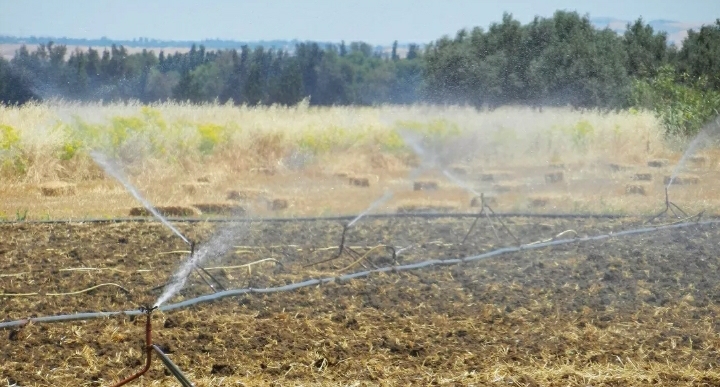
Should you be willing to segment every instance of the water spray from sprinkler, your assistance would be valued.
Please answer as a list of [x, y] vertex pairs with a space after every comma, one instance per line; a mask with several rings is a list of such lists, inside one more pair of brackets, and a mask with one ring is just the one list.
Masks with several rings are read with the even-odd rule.
[[[151, 213], [163, 224], [190, 246], [191, 250], [190, 258], [195, 254], [195, 242], [186, 237], [170, 223], [166, 218], [162, 216], [156, 208], [139, 193], [139, 192], [127, 179], [116, 164], [104, 155], [96, 151], [92, 151], [91, 156], [95, 162], [99, 165], [109, 174], [115, 178]], [[225, 287], [211, 274], [199, 265], [195, 265], [194, 268], [198, 275], [214, 292], [217, 292], [216, 286], [221, 290], [225, 290]], [[213, 281], [215, 285], [211, 284], [209, 280], [201, 273], [203, 273]]]
[[[356, 251], [345, 244], [347, 232], [360, 220], [375, 209], [392, 198], [394, 194], [391, 190], [387, 190], [383, 195], [372, 203], [363, 211], [349, 222], [343, 225], [343, 229], [341, 234], [341, 238], [337, 252], [333, 257], [325, 260], [311, 263], [304, 266], [304, 267], [308, 267], [334, 260], [342, 256], [343, 252], [348, 253], [351, 257], [359, 259], [364, 257]], [[422, 173], [424, 170], [428, 168], [428, 165], [422, 164], [409, 173], [408, 178], [412, 180]], [[393, 246], [385, 245], [387, 249], [392, 251], [392, 258], [395, 262], [397, 255], [396, 249]], [[417, 146], [413, 146], [413, 150], [422, 152], [421, 148]], [[370, 264], [374, 266], [366, 256], [365, 258]]]
[[666, 186], [666, 190], [670, 188], [680, 171], [684, 166], [687, 161], [701, 146], [705, 145], [706, 141], [711, 139], [713, 135], [717, 135], [717, 130], [720, 129], [720, 114], [716, 108], [715, 110], [716, 118], [705, 125], [691, 142], [679, 161], [673, 170], [667, 185]]
[[[442, 174], [449, 180], [461, 188], [462, 188], [476, 197], [480, 197], [481, 203], [481, 208], [470, 228], [460, 244], [464, 244], [476, 225], [480, 218], [484, 215], [488, 221], [497, 240], [501, 240], [492, 222], [491, 215], [496, 218], [503, 228], [519, 245], [521, 242], [510, 230], [505, 224], [495, 213], [485, 200], [484, 193], [480, 193], [465, 182], [455, 176], [445, 169], [441, 169]], [[408, 133], [402, 133], [400, 134], [408, 144], [410, 144], [415, 153], [423, 159], [426, 157], [431, 157], [426, 161], [429, 166], [436, 166], [436, 159], [435, 155], [430, 155], [420, 144], [416, 139], [410, 137]]]
[[[331, 261], [337, 259], [345, 252], [355, 259], [361, 259], [363, 256], [353, 249], [346, 245], [346, 236], [348, 231], [360, 220], [375, 209], [392, 198], [394, 194], [391, 190], [387, 190], [383, 195], [372, 203], [363, 211], [349, 222], [343, 226], [340, 243], [339, 242], [337, 253], [332, 257], [328, 259], [308, 264], [303, 267], [308, 267]], [[413, 179], [423, 171], [427, 166], [422, 165], [409, 173], [409, 178]], [[395, 262], [397, 255], [397, 253], [394, 247], [389, 245], [384, 245], [388, 250], [392, 251], [392, 258]], [[369, 263], [374, 266], [366, 257], [364, 257]]]
[[187, 244], [192, 245], [189, 239], [187, 238], [164, 217], [159, 212], [151, 203], [142, 196], [139, 192], [127, 179], [116, 164], [102, 153], [93, 150], [90, 154], [92, 158], [104, 171], [112, 176], [122, 184], [136, 199], [142, 203], [144, 207], [158, 219], [161, 223], [167, 227]]
[[[714, 120], [703, 127], [700, 132], [691, 142], [679, 161], [676, 165], [665, 188], [665, 208], [659, 213], [649, 219], [644, 223], [648, 223], [670, 212], [678, 219], [682, 219], [678, 212], [686, 218], [690, 217], [676, 204], [669, 200], [669, 190], [679, 173], [691, 155], [695, 153], [707, 140], [711, 139], [712, 135], [720, 128], [720, 115], [716, 109], [716, 116]], [[704, 211], [702, 211], [697, 215], [698, 219], [701, 217]]]
[[190, 256], [188, 258], [175, 273], [170, 281], [164, 285], [164, 290], [153, 306], [160, 306], [171, 298], [183, 288], [189, 276], [194, 272], [198, 273], [206, 284], [213, 289], [213, 292], [217, 292], [214, 286], [204, 277], [200, 273], [205, 273], [220, 289], [225, 290], [225, 287], [213, 276], [208, 271], [201, 267], [201, 264], [210, 258], [221, 256], [228, 252], [232, 244], [232, 240], [237, 234], [235, 228], [230, 227], [217, 232], [206, 242], [197, 249], [194, 248], [194, 244], [191, 245], [192, 249]]

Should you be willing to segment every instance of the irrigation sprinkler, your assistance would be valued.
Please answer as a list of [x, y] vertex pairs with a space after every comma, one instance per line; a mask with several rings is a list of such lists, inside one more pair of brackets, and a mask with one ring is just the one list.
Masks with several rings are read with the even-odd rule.
[[507, 233], [519, 244], [522, 242], [513, 234], [500, 217], [497, 217], [494, 211], [487, 203], [484, 197], [484, 193], [480, 193], [481, 205], [481, 210], [477, 214], [471, 226], [460, 244], [464, 244], [478, 222], [481, 217], [485, 216], [494, 233], [496, 238], [500, 241], [500, 238], [492, 222], [491, 214], [497, 219]]
[[[196, 272], [203, 280], [214, 292], [218, 292], [215, 288], [202, 274], [203, 273], [209, 277], [220, 289], [220, 290], [225, 291], [226, 289], [218, 279], [210, 273], [203, 267], [197, 264], [194, 265]], [[191, 258], [195, 253], [195, 241], [191, 241]]]
[[[573, 230], [565, 231], [548, 240], [535, 242], [519, 246], [499, 248], [479, 254], [460, 258], [435, 259], [395, 266], [387, 266], [372, 270], [367, 270], [336, 276], [317, 278], [274, 287], [262, 288], [250, 288], [232, 289], [214, 294], [205, 295], [172, 304], [161, 305], [156, 309], [166, 312], [177, 310], [230, 297], [252, 294], [265, 294], [285, 292], [328, 283], [343, 283], [347, 281], [364, 278], [374, 273], [396, 273], [440, 266], [459, 265], [486, 260], [504, 255], [518, 253], [550, 247], [608, 240], [615, 238], [637, 236], [665, 230], [673, 230], [687, 228], [693, 226], [716, 226], [720, 224], [719, 218], [702, 221], [684, 222], [662, 225], [644, 227], [593, 236], [560, 238]], [[20, 327], [30, 323], [43, 323], [77, 321], [82, 321], [120, 315], [131, 316], [136, 316], [145, 312], [146, 308], [138, 312], [138, 310], [120, 311], [92, 312], [27, 318], [19, 320], [0, 322], [0, 329]]]
[[[191, 252], [190, 257], [192, 261], [195, 254], [195, 242], [186, 237], [176, 228], [146, 199], [140, 193], [128, 180], [124, 175], [119, 167], [110, 159], [100, 152], [92, 151], [91, 156], [93, 159], [104, 171], [112, 176], [122, 184], [126, 189], [131, 194], [158, 220], [191, 247]], [[202, 273], [206, 275], [223, 291], [227, 289], [214, 277], [196, 262], [189, 268], [196, 272], [207, 285], [216, 293], [217, 289]], [[162, 286], [170, 284], [171, 282]]]
[[305, 268], [329, 262], [340, 258], [345, 253], [351, 257], [354, 260], [352, 264], [344, 269], [349, 268], [357, 264], [361, 264], [363, 260], [375, 269], [379, 269], [368, 257], [370, 252], [381, 247], [384, 248], [392, 253], [392, 261], [397, 262], [397, 252], [394, 246], [381, 244], [372, 248], [363, 255], [351, 247], [346, 245], [346, 233], [359, 217], [357, 217], [349, 223], [343, 225], [343, 230], [341, 234], [341, 239], [336, 254], [330, 258], [310, 263], [303, 266]]
[[117, 387], [125, 385], [139, 378], [148, 372], [152, 363], [152, 353], [154, 350], [165, 366], [178, 380], [183, 386], [194, 387], [194, 386], [183, 374], [180, 370], [162, 351], [158, 346], [153, 344], [152, 339], [152, 313], [159, 307], [148, 307], [142, 306], [140, 309], [140, 313], [146, 315], [145, 334], [145, 347], [146, 359], [145, 366], [138, 372], [112, 385], [112, 387]]
[[683, 219], [675, 210], [679, 211], [685, 218], [690, 218], [681, 208], [671, 201], [669, 200], [668, 187], [669, 185], [665, 187], [665, 207], [662, 211], [655, 215], [645, 222], [645, 224], [649, 223], [658, 218], [670, 212], [678, 219]]
[[[228, 289], [213, 275], [207, 270], [203, 267], [197, 264], [193, 264], [193, 270], [202, 280], [214, 293], [218, 292], [218, 287], [222, 292]], [[190, 245], [191, 249], [190, 253], [190, 257], [194, 257], [196, 244], [194, 241], [190, 241]], [[173, 282], [171, 281], [155, 287], [150, 290], [155, 291], [163, 288], [167, 286]], [[210, 278], [215, 284], [214, 285], [210, 282], [206, 276]]]
[[[449, 180], [461, 188], [472, 194], [476, 197], [479, 196], [481, 199], [481, 210], [475, 215], [475, 219], [462, 241], [461, 244], [464, 244], [479, 220], [484, 215], [492, 229], [493, 232], [497, 240], [500, 241], [499, 235], [495, 227], [492, 222], [491, 216], [498, 218], [499, 222], [508, 234], [511, 235], [518, 245], [522, 244], [520, 240], [516, 237], [486, 202], [484, 197], [484, 193], [479, 193], [472, 187], [465, 182], [451, 174], [447, 169], [443, 169], [442, 166], [438, 166], [436, 162], [437, 157], [433, 154], [429, 162], [429, 166], [437, 166], [441, 169], [442, 174]], [[404, 137], [405, 141], [410, 143], [412, 148], [417, 155], [421, 157], [428, 155], [428, 154], [418, 142], [408, 138]]]
[[[211, 289], [215, 292], [217, 292], [216, 286], [222, 291], [227, 290], [220, 282], [217, 278], [210, 273], [203, 267], [196, 264], [195, 267], [196, 272]], [[216, 284], [214, 285], [210, 283], [201, 273], [203, 273], [213, 281]]]
[[140, 377], [149, 371], [151, 366], [153, 349], [152, 348], [152, 313], [157, 307], [147, 307], [143, 306], [139, 310], [146, 315], [145, 336], [145, 344], [146, 362], [144, 368], [132, 375], [111, 386], [116, 387], [122, 386]]
[[344, 225], [343, 226], [343, 231], [342, 231], [340, 244], [338, 246], [338, 251], [336, 257], [339, 257], [342, 253], [345, 248], [345, 242], [347, 230], [349, 229], [349, 223]]

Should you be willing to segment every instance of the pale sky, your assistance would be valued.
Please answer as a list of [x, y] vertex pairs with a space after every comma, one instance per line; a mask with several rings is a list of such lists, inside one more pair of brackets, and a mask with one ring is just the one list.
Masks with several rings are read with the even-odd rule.
[[647, 21], [658, 19], [711, 23], [720, 16], [720, 0], [669, 1], [661, 0], [605, 0], [601, 1], [527, 0], [482, 1], [478, 0], [250, 0], [206, 0], [202, 1], [182, 0], [66, 0], [0, 0], [0, 35], [87, 38], [129, 39], [143, 37], [165, 40], [196, 40], [216, 38], [243, 41], [273, 40], [356, 41], [387, 45], [394, 41], [424, 43], [435, 40], [444, 35], [452, 36], [461, 28], [479, 26], [487, 28], [491, 23], [500, 21], [503, 11], [507, 11], [523, 23], [530, 22], [535, 15], [550, 16], [557, 9], [575, 10], [582, 14], [589, 13], [591, 17], [611, 17], [626, 20], [634, 20], [641, 16]]

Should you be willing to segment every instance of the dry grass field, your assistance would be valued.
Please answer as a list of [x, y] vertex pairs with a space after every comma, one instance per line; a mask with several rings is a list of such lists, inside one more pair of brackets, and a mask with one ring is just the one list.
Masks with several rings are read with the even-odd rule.
[[[153, 106], [125, 105], [80, 105], [58, 103], [0, 109], [0, 219], [54, 219], [127, 216], [138, 203], [88, 156], [92, 148], [116, 159], [131, 182], [155, 205], [182, 207], [195, 214], [202, 213], [195, 205], [240, 205], [256, 216], [328, 215], [358, 213], [389, 189], [395, 196], [375, 211], [392, 213], [400, 207], [435, 206], [469, 212], [473, 191], [491, 197], [498, 211], [627, 213], [643, 214], [655, 211], [664, 201], [664, 182], [683, 153], [685, 142], [664, 138], [662, 129], [649, 113], [637, 112], [603, 113], [550, 109], [541, 112], [520, 108], [506, 108], [487, 113], [464, 108], [410, 107], [348, 108], [275, 107], [241, 108], [220, 105], [194, 106], [167, 104]], [[672, 200], [691, 211], [716, 210], [719, 203], [715, 195], [719, 153], [704, 148], [680, 170], [681, 178], [671, 189]], [[420, 138], [427, 155], [420, 159], [407, 143], [408, 136]], [[412, 179], [409, 174], [425, 160], [437, 162]], [[433, 189], [415, 189], [415, 181], [433, 182]], [[445, 177], [443, 169], [453, 174], [466, 189]], [[273, 201], [285, 202], [286, 206], [272, 206]]]
[[[153, 314], [153, 339], [197, 386], [485, 386], [719, 386], [718, 280], [717, 225], [692, 223], [686, 227], [582, 242], [575, 239], [646, 227], [649, 215], [664, 209], [666, 183], [687, 146], [687, 140], [664, 138], [662, 128], [649, 113], [632, 111], [612, 113], [506, 108], [488, 112], [456, 107], [309, 108], [158, 105], [80, 105], [58, 102], [20, 107], [0, 107], [0, 243], [0, 323], [33, 317], [101, 311], [123, 311], [153, 304], [179, 266], [188, 260], [189, 247], [158, 222], [88, 222], [89, 218], [109, 219], [148, 216], [135, 198], [92, 159], [91, 150], [109, 157], [148, 200], [170, 216], [200, 218], [197, 222], [172, 221], [179, 231], [200, 246], [218, 247], [212, 236], [233, 224], [233, 239], [221, 243], [230, 250], [200, 264], [228, 289], [265, 289], [379, 268], [475, 256], [509, 246], [525, 247], [493, 258], [406, 271], [373, 272], [366, 278], [331, 282], [278, 293], [252, 293]], [[101, 319], [55, 323], [32, 322], [0, 330], [0, 386], [109, 386], [143, 367], [143, 318], [121, 315]], [[671, 200], [691, 215], [706, 210], [706, 218], [720, 211], [717, 194], [720, 154], [714, 147], [702, 147], [688, 159], [669, 191]], [[405, 215], [362, 219], [346, 232], [345, 253], [337, 256], [344, 220], [293, 218], [358, 214], [389, 192], [395, 194], [372, 211]], [[207, 277], [195, 270], [169, 304], [212, 293]], [[156, 358], [147, 374], [130, 385], [172, 386], [178, 384]], [[495, 211], [520, 213], [481, 221], [452, 214], [478, 211], [479, 192]], [[213, 217], [244, 213], [242, 223], [209, 222]], [[558, 213], [618, 215], [622, 217], [551, 217]], [[448, 212], [441, 217], [422, 217], [412, 211]], [[565, 244], [536, 248], [539, 241], [567, 240]], [[652, 225], [671, 224], [679, 220], [666, 217], [654, 219]]]

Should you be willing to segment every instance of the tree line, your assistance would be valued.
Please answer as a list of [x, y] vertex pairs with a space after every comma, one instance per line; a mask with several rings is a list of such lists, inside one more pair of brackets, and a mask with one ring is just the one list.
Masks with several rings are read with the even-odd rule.
[[504, 105], [563, 106], [616, 109], [651, 102], [646, 92], [641, 102], [636, 91], [641, 83], [647, 87], [660, 74], [674, 73], [673, 82], [715, 92], [720, 91], [720, 20], [689, 33], [679, 48], [668, 43], [666, 33], [656, 31], [641, 19], [629, 24], [624, 34], [594, 28], [589, 19], [574, 12], [559, 11], [549, 18], [538, 17], [524, 25], [508, 14], [487, 29], [460, 30], [454, 37], [445, 36], [423, 47], [411, 45], [405, 55], [399, 54], [396, 42], [388, 55], [363, 42], [334, 44], [298, 43], [293, 52], [244, 46], [240, 49], [211, 50], [193, 45], [189, 52], [166, 54], [145, 50], [131, 55], [123, 45], [100, 51], [92, 48], [70, 52], [65, 45], [42, 44], [33, 52], [22, 46], [10, 61], [0, 60], [0, 101], [11, 104], [56, 97], [81, 101], [117, 101], [138, 100], [146, 103], [172, 100], [196, 103], [215, 101], [249, 105], [266, 104], [292, 105], [308, 97], [311, 105], [354, 105], [430, 103], [461, 104], [491, 108]]

